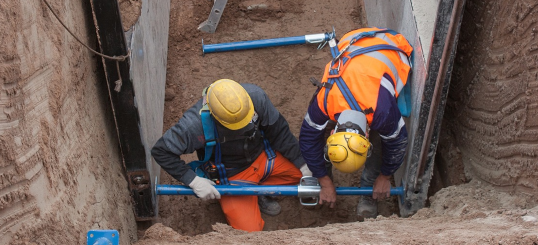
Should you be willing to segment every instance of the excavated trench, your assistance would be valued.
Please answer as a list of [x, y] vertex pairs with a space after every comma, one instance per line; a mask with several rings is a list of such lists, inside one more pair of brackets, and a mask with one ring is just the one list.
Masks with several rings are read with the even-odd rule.
[[[315, 89], [308, 81], [309, 76], [321, 77], [323, 68], [330, 57], [328, 50], [318, 50], [312, 45], [293, 46], [200, 55], [200, 41], [203, 37], [205, 43], [214, 43], [282, 37], [325, 32], [335, 25], [340, 35], [352, 29], [367, 25], [361, 2], [349, 1], [340, 1], [332, 3], [295, 1], [291, 3], [284, 1], [263, 1], [265, 8], [253, 8], [249, 5], [261, 1], [229, 1], [216, 34], [205, 34], [196, 30], [197, 24], [205, 19], [212, 5], [194, 1], [183, 3], [172, 3], [171, 11], [164, 129], [169, 128], [181, 117], [181, 113], [198, 100], [201, 89], [219, 78], [230, 78], [240, 82], [254, 83], [265, 89], [272, 101], [288, 121], [292, 132], [297, 136], [309, 100]], [[211, 226], [216, 223], [226, 223], [217, 201], [201, 202], [194, 197], [161, 196], [158, 221], [182, 234], [191, 235], [205, 233], [213, 230]], [[264, 230], [276, 230], [322, 226], [333, 223], [343, 223], [356, 221], [355, 210], [358, 197], [339, 197], [337, 208], [300, 206], [296, 198], [280, 198], [283, 213], [275, 217], [262, 215], [267, 224]], [[464, 120], [454, 118], [451, 114], [456, 102], [450, 97], [448, 104], [449, 117], [445, 118], [437, 157], [438, 167], [432, 182], [431, 194], [444, 187], [466, 183], [476, 175], [464, 172], [464, 164], [473, 164], [462, 160], [458, 141], [451, 132], [462, 132], [477, 124], [466, 125], [458, 124]], [[456, 63], [455, 87], [460, 91], [472, 66], [475, 70], [487, 67], [476, 63], [466, 63], [466, 58], [459, 58]], [[360, 173], [347, 175], [335, 172], [335, 180], [339, 186], [357, 186]], [[399, 213], [396, 197], [380, 204], [380, 215], [388, 217]], [[463, 42], [473, 38], [474, 23], [470, 20], [476, 11], [467, 7], [470, 16], [466, 18], [462, 28]], [[164, 172], [161, 179], [164, 183], [179, 184]], [[468, 154], [477, 156], [480, 152], [477, 148], [467, 147]], [[480, 9], [498, 8], [502, 6], [486, 6], [470, 3]], [[475, 55], [488, 59], [489, 54], [477, 50]], [[510, 170], [511, 166], [500, 164], [501, 170]], [[471, 44], [463, 43], [461, 49], [465, 50]], [[514, 13], [506, 11], [507, 19]], [[467, 113], [473, 114], [473, 108], [469, 108]], [[487, 104], [487, 101], [476, 101], [480, 104]], [[459, 57], [468, 55], [466, 51]], [[525, 45], [518, 43], [510, 43], [514, 45]]]
[[[193, 1], [179, 4], [172, 3], [171, 10], [169, 49], [164, 126], [165, 130], [171, 126], [181, 117], [181, 113], [187, 109], [199, 99], [201, 90], [214, 81], [223, 78], [229, 78], [239, 82], [254, 83], [265, 90], [273, 103], [287, 120], [293, 133], [297, 136], [309, 101], [316, 88], [309, 83], [309, 77], [321, 77], [323, 68], [330, 58], [329, 49], [317, 50], [315, 44], [209, 54], [202, 57], [200, 51], [202, 38], [206, 44], [245, 40], [251, 40], [329, 32], [333, 26], [337, 27], [340, 35], [359, 26], [365, 26], [361, 4], [354, 1], [338, 2], [330, 5], [322, 2], [286, 1], [260, 1], [266, 6], [262, 8], [253, 8], [259, 1], [229, 1], [215, 34], [206, 34], [196, 30], [198, 24], [206, 18], [212, 5]], [[279, 198], [283, 213], [275, 217], [262, 215], [266, 223], [265, 230], [272, 230], [322, 226], [331, 223], [341, 223], [357, 221], [355, 213], [357, 197], [339, 198], [337, 208], [318, 207], [310, 208], [300, 205], [297, 198]], [[217, 201], [201, 202], [194, 197], [162, 196], [160, 200], [160, 222], [185, 234], [194, 235], [212, 231], [211, 225], [217, 222], [227, 223]], [[336, 173], [334, 178], [340, 186], [358, 185], [359, 174], [347, 175]], [[381, 212], [385, 217], [397, 212], [396, 198], [382, 204]], [[165, 173], [161, 175], [161, 182], [179, 184]]]
[[[329, 31], [331, 26], [336, 26], [340, 35], [355, 28], [367, 25], [361, 2], [345, 1], [332, 3], [295, 1], [291, 3], [283, 1], [261, 1], [268, 7], [252, 9], [249, 4], [260, 1], [247, 2], [229, 1], [216, 34], [205, 34], [196, 30], [197, 24], [205, 19], [211, 5], [197, 2], [172, 3], [171, 12], [164, 129], [170, 128], [180, 117], [182, 112], [198, 100], [201, 89], [217, 79], [229, 78], [242, 82], [254, 83], [266, 90], [270, 98], [288, 121], [292, 132], [297, 136], [309, 100], [315, 89], [308, 82], [309, 76], [320, 77], [324, 66], [331, 57], [327, 50], [316, 50], [314, 46], [306, 45], [200, 55], [200, 41], [203, 37], [205, 43], [214, 43], [271, 38], [283, 36], [292, 36]], [[447, 107], [447, 116], [443, 123], [431, 191], [431, 195], [444, 187], [466, 183], [475, 178], [497, 185], [502, 185], [490, 174], [500, 174], [517, 171], [524, 180], [513, 180], [510, 184], [513, 189], [521, 188], [535, 190], [536, 183], [532, 178], [536, 176], [526, 171], [536, 169], [535, 158], [529, 159], [507, 155], [505, 160], [493, 159], [489, 162], [478, 161], [483, 156], [495, 153], [481, 150], [495, 138], [496, 132], [491, 131], [486, 134], [492, 136], [479, 140], [464, 140], [472, 137], [476, 128], [484, 128], [484, 119], [509, 105], [499, 103], [498, 107], [491, 107], [489, 100], [475, 96], [465, 98], [466, 102], [475, 104], [461, 107], [459, 99], [464, 96], [456, 92], [456, 96], [450, 96]], [[475, 79], [487, 80], [492, 77], [508, 76], [504, 70], [516, 67], [509, 63], [495, 75], [484, 72], [485, 78], [477, 77], [472, 74], [485, 69], [493, 71], [500, 65], [483, 62], [501, 54], [491, 52], [484, 46], [488, 41], [473, 43], [477, 30], [476, 16], [490, 9], [501, 12], [509, 20], [515, 12], [504, 10], [511, 7], [515, 9], [526, 6], [523, 2], [512, 6], [487, 5], [471, 2], [467, 6], [462, 29], [462, 39], [455, 64], [452, 90], [461, 91], [463, 86], [477, 86], [469, 83]], [[191, 197], [163, 196], [160, 200], [159, 222], [184, 235], [202, 234], [213, 230], [212, 225], [216, 223], [226, 223], [217, 201], [203, 202]], [[344, 223], [356, 221], [355, 210], [358, 197], [339, 197], [337, 208], [318, 207], [312, 208], [301, 206], [296, 197], [279, 198], [283, 209], [282, 215], [274, 217], [262, 215], [266, 222], [265, 230], [276, 230], [322, 226], [333, 223]], [[501, 36], [484, 29], [480, 34], [488, 38], [504, 38], [506, 45], [531, 48], [530, 40], [524, 41]], [[398, 214], [398, 206], [396, 198], [380, 203], [380, 216], [389, 217]], [[341, 186], [357, 186], [360, 173], [347, 175], [336, 172], [334, 180]], [[518, 138], [501, 139], [510, 148], [524, 155], [526, 147], [518, 150]], [[537, 17], [528, 11], [529, 18], [518, 20], [520, 25], [533, 25]], [[463, 170], [468, 167], [475, 169], [488, 163], [492, 165], [478, 173]], [[166, 183], [179, 184], [164, 172], [161, 180]], [[536, 74], [534, 67], [529, 67], [528, 83]], [[497, 27], [500, 23], [486, 19], [483, 24]], [[508, 112], [502, 115], [496, 115], [497, 119], [515, 117]], [[490, 112], [476, 111], [475, 106], [486, 107]], [[492, 131], [505, 124], [489, 125]], [[524, 187], [518, 182], [533, 183], [531, 187]], [[513, 131], [525, 131], [524, 127], [512, 127]], [[527, 56], [520, 59], [536, 60], [536, 56]], [[528, 162], [512, 165], [504, 162]], [[469, 155], [471, 159], [462, 159], [462, 154]], [[519, 99], [517, 93], [505, 92]], [[455, 107], [459, 108], [457, 116], [453, 115]], [[465, 115], [475, 119], [471, 122]], [[529, 136], [535, 133], [528, 129]], [[500, 152], [505, 146], [498, 146]], [[516, 165], [524, 168], [516, 170]], [[505, 80], [498, 77], [500, 83]]]
[[[400, 218], [396, 197], [380, 203], [380, 217], [356, 223], [357, 197], [339, 197], [335, 210], [324, 206], [304, 207], [293, 197], [279, 198], [283, 213], [274, 217], [262, 215], [266, 223], [263, 233], [247, 233], [229, 228], [217, 201], [204, 202], [191, 196], [159, 196], [159, 216], [152, 222], [136, 222], [122, 162], [107, 89], [104, 85], [101, 62], [66, 33], [41, 3], [0, 2], [0, 20], [8, 27], [0, 38], [4, 44], [0, 49], [0, 223], [0, 244], [84, 244], [87, 231], [93, 229], [117, 229], [120, 233], [120, 244], [238, 244], [290, 244], [346, 244], [369, 243], [422, 244], [473, 243], [538, 244], [538, 161], [536, 156], [538, 149], [538, 55], [535, 36], [538, 31], [538, 2], [527, 0], [508, 2], [488, 2], [469, 0], [466, 5], [446, 108], [437, 150], [428, 206], [409, 218]], [[213, 1], [171, 1], [163, 130], [170, 128], [191, 105], [197, 101], [203, 88], [217, 79], [226, 78], [260, 85], [288, 121], [296, 137], [314, 88], [307, 79], [319, 76], [331, 56], [328, 50], [317, 50], [314, 44], [201, 55], [201, 42], [216, 43], [328, 32], [335, 26], [338, 36], [367, 24], [361, 1], [229, 1], [216, 34], [205, 34], [195, 29], [208, 16]], [[89, 2], [66, 1], [52, 4], [66, 24], [91, 45], [97, 46]], [[136, 22], [141, 6], [139, 0], [120, 1], [125, 29]], [[335, 172], [336, 185], [357, 186], [360, 173], [346, 175]], [[180, 184], [163, 171], [160, 176], [161, 184]], [[196, 156], [187, 156], [184, 160], [193, 160]]]

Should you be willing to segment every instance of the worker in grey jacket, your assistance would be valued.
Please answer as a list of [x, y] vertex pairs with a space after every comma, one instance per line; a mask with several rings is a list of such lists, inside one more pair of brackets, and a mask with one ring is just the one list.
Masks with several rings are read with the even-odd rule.
[[[298, 183], [302, 175], [299, 167], [307, 168], [300, 151], [297, 139], [291, 133], [287, 122], [270, 101], [266, 93], [258, 86], [251, 84], [240, 84], [228, 79], [221, 79], [206, 88], [202, 99], [184, 113], [183, 117], [158, 140], [152, 150], [152, 156], [163, 169], [180, 182], [190, 186], [200, 199], [220, 199], [220, 203], [229, 224], [234, 228], [249, 231], [259, 231], [263, 229], [264, 223], [259, 210], [270, 215], [280, 214], [280, 207], [277, 202], [268, 197], [246, 196], [221, 196], [214, 186], [216, 181], [220, 184], [245, 185], [293, 185]], [[200, 160], [208, 153], [209, 161], [199, 165], [208, 176], [202, 177], [193, 170], [191, 165], [185, 163], [179, 156], [197, 151]], [[216, 145], [214, 151], [207, 147], [207, 137], [211, 132], [207, 129], [208, 121], [202, 116], [204, 111], [214, 127]]]

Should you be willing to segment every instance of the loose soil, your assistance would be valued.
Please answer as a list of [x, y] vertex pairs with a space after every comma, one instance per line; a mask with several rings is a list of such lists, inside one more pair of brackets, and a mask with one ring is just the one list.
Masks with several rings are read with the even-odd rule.
[[[434, 182], [441, 182], [438, 189], [457, 184], [463, 185], [443, 189], [430, 199], [431, 206], [406, 219], [399, 219], [396, 200], [382, 202], [378, 219], [355, 222], [356, 197], [339, 197], [337, 207], [333, 209], [319, 206], [312, 208], [301, 206], [296, 198], [279, 198], [284, 211], [277, 217], [262, 216], [267, 223], [262, 233], [247, 233], [231, 229], [226, 223], [217, 201], [203, 202], [193, 197], [161, 196], [159, 218], [156, 224], [147, 230], [138, 244], [219, 243], [231, 244], [282, 243], [320, 244], [335, 243], [378, 243], [419, 244], [474, 243], [531, 244], [538, 241], [536, 194], [536, 137], [521, 145], [516, 138], [512, 138], [511, 151], [505, 155], [525, 160], [526, 164], [507, 165], [500, 159], [492, 161], [499, 153], [475, 145], [487, 146], [486, 142], [496, 135], [495, 126], [509, 125], [512, 133], [533, 134], [532, 127], [520, 128], [523, 123], [492, 125], [490, 135], [476, 135], [482, 131], [462, 123], [471, 121], [469, 114], [480, 114], [484, 111], [468, 105], [458, 118], [446, 117], [445, 124], [456, 125], [442, 133], [438, 160], [444, 163]], [[212, 4], [198, 1], [172, 2], [164, 128], [172, 126], [186, 109], [199, 99], [201, 89], [220, 78], [230, 78], [240, 82], [254, 83], [265, 89], [273, 102], [289, 122], [292, 132], [297, 135], [309, 101], [314, 89], [308, 82], [309, 77], [320, 78], [323, 67], [330, 58], [329, 50], [317, 50], [314, 44], [201, 55], [201, 38], [207, 44], [301, 35], [328, 31], [334, 25], [339, 37], [349, 30], [366, 26], [360, 1], [295, 1], [291, 3], [284, 1], [229, 1], [215, 34], [205, 34], [196, 30], [197, 25], [207, 18]], [[467, 93], [457, 93], [456, 97], [470, 103], [488, 105], [489, 101], [475, 94], [483, 89], [470, 85], [477, 82], [489, 82], [502, 76], [506, 70], [524, 70], [530, 87], [536, 77], [536, 65], [519, 66], [501, 61], [505, 68], [494, 75], [476, 77], [472, 72], [486, 69], [494, 71], [499, 66], [483, 61], [490, 61], [500, 55], [487, 47], [493, 41], [504, 45], [506, 53], [517, 47], [533, 47], [528, 37], [533, 36], [537, 20], [535, 3], [481, 3], [469, 1], [465, 14], [457, 60], [455, 66], [452, 88], [463, 84], [468, 87]], [[511, 182], [510, 193], [498, 191], [499, 186], [507, 186], [488, 178], [493, 171], [467, 170], [473, 163], [493, 169], [506, 169], [516, 181]], [[518, 41], [517, 36], [499, 35], [492, 30], [505, 23], [495, 16], [499, 15], [514, 22], [503, 28], [507, 33], [510, 26], [527, 32], [524, 41]], [[345, 175], [335, 172], [336, 185], [345, 186], [358, 185], [359, 174]], [[536, 53], [509, 56], [524, 65], [524, 60], [536, 60]], [[180, 184], [164, 172], [161, 179], [164, 184]], [[511, 88], [500, 85], [508, 80], [500, 78], [494, 82], [507, 91]], [[447, 111], [451, 111], [455, 103], [450, 99]], [[503, 112], [518, 111], [509, 106]], [[528, 94], [536, 94], [536, 90], [527, 90]], [[530, 117], [529, 111], [519, 111]], [[521, 186], [525, 186], [527, 191], [523, 193]], [[474, 161], [470, 164], [468, 160], [470, 156]]]
[[[478, 178], [507, 191], [528, 193], [536, 195], [538, 191], [538, 162], [537, 158], [538, 148], [538, 72], [538, 1], [521, 1], [495, 3], [476, 1], [468, 1], [465, 13], [460, 40], [443, 123], [442, 138], [447, 139], [440, 142], [441, 169], [446, 169], [449, 174], [453, 166], [464, 166], [465, 174], [468, 178]], [[457, 173], [452, 180], [456, 184], [461, 175]]]
[[140, 15], [142, 4], [141, 0], [118, 0], [121, 14], [122, 24], [124, 31], [128, 31], [137, 21]]
[[[357, 1], [338, 1], [331, 4], [321, 1], [228, 1], [215, 34], [206, 34], [196, 30], [197, 26], [207, 18], [213, 2], [193, 1], [171, 2], [171, 12], [164, 128], [168, 129], [181, 117], [182, 113], [196, 102], [200, 97], [202, 89], [218, 79], [229, 78], [242, 83], [255, 83], [266, 91], [273, 103], [289, 122], [292, 132], [297, 136], [310, 99], [316, 88], [309, 82], [309, 77], [314, 77], [320, 80], [324, 66], [331, 58], [329, 49], [318, 50], [315, 44], [208, 54], [202, 57], [201, 44], [202, 38], [205, 44], [273, 38], [329, 32], [334, 27], [340, 36], [351, 30], [365, 25], [362, 16], [362, 4]], [[212, 231], [211, 225], [218, 222], [227, 223], [217, 201], [203, 202], [194, 197], [160, 196], [159, 221], [183, 234], [194, 235]], [[296, 197], [278, 198], [284, 212], [276, 217], [262, 216], [266, 222], [264, 230], [271, 230], [321, 226], [331, 223], [351, 222], [357, 221], [355, 213], [358, 197], [339, 197], [337, 209], [322, 207], [306, 208], [301, 205]], [[352, 175], [335, 174], [336, 183], [341, 186], [358, 186], [359, 173]], [[398, 211], [394, 198], [382, 204], [380, 208], [382, 214], [388, 216]], [[162, 173], [161, 184], [179, 184], [167, 174]]]
[[[284, 211], [277, 217], [264, 216], [267, 231], [248, 233], [229, 228], [217, 201], [204, 202], [193, 197], [161, 196], [159, 217], [149, 229], [139, 229], [138, 244], [345, 244], [368, 243], [421, 244], [538, 244], [538, 166], [537, 162], [538, 117], [538, 55], [536, 41], [538, 29], [538, 4], [535, 0], [491, 1], [468, 0], [465, 11], [436, 164], [440, 191], [430, 198], [430, 206], [407, 219], [399, 218], [395, 199], [381, 203], [381, 216], [362, 222], [355, 222], [356, 197], [339, 197], [336, 209], [302, 207], [296, 198], [279, 198]], [[0, 244], [84, 244], [86, 232], [91, 229], [118, 229], [121, 244], [134, 244], [137, 240], [133, 209], [121, 162], [116, 134], [108, 101], [99, 60], [74, 40], [57, 22], [41, 1], [0, 1], [0, 21], [5, 27], [0, 40], [0, 94]], [[229, 0], [216, 34], [203, 34], [195, 28], [206, 19], [211, 7], [212, 1], [172, 1], [164, 128], [172, 126], [199, 97], [202, 89], [217, 79], [226, 78], [257, 84], [266, 90], [272, 101], [288, 120], [296, 137], [314, 88], [308, 81], [309, 77], [320, 78], [323, 67], [330, 58], [329, 50], [316, 50], [316, 45], [303, 45], [201, 55], [201, 38], [207, 44], [320, 33], [336, 28], [337, 36], [366, 25], [360, 1], [327, 1]], [[96, 47], [88, 1], [51, 1], [52, 6], [63, 20], [82, 40]], [[124, 30], [135, 24], [140, 8], [140, 1], [122, 0], [122, 10], [133, 14], [125, 17]], [[340, 186], [358, 185], [359, 174], [345, 175], [335, 172], [335, 181]], [[179, 184], [164, 172], [160, 183]]]
[[513, 195], [495, 190], [491, 186], [478, 181], [471, 181], [470, 183], [451, 187], [442, 190], [433, 197], [431, 207], [419, 210], [417, 214], [409, 218], [400, 218], [395, 215], [388, 217], [379, 216], [375, 219], [368, 219], [363, 222], [332, 224], [317, 228], [306, 228], [248, 233], [236, 230], [225, 224], [217, 223], [212, 226], [213, 231], [208, 233], [195, 236], [190, 236], [177, 231], [160, 223], [154, 225], [146, 231], [144, 237], [135, 245], [208, 244], [362, 244], [536, 244], [538, 240], [538, 207], [535, 199], [525, 195]]
[[[84, 244], [87, 232], [92, 229], [117, 229], [122, 237], [122, 244], [129, 244], [136, 241], [136, 225], [126, 180], [124, 174], [105, 81], [101, 80], [103, 69], [96, 64], [102, 61], [77, 42], [60, 24], [42, 1], [0, 1], [0, 22], [3, 26], [0, 50], [0, 244]], [[61, 20], [84, 42], [96, 48], [95, 34], [89, 1], [49, 1]]]

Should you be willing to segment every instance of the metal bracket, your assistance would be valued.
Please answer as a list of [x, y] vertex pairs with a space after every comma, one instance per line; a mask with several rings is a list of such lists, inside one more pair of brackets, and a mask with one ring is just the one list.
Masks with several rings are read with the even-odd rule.
[[147, 185], [151, 184], [150, 183], [150, 179], [149, 172], [145, 170], [141, 170], [143, 171], [129, 171], [128, 174], [131, 184], [134, 189], [142, 189], [147, 188]]
[[319, 44], [317, 49], [320, 50], [330, 41], [333, 40], [335, 41], [336, 39], [336, 35], [334, 25], [332, 28], [332, 32], [329, 32], [325, 33], [325, 41]]
[[127, 176], [130, 192], [131, 190], [131, 196], [134, 202], [135, 206], [135, 212], [137, 215], [137, 221], [150, 220], [154, 218], [155, 214], [155, 206], [152, 199], [151, 177], [147, 170], [140, 170], [136, 171], [127, 171]]
[[[306, 176], [301, 178], [298, 188], [298, 196], [300, 200], [300, 204], [304, 206], [315, 206], [318, 204], [319, 200], [320, 186], [317, 178], [309, 176]], [[314, 199], [312, 200], [316, 202], [306, 202], [302, 199], [305, 198], [309, 198]]]
[[210, 33], [215, 33], [218, 24], [222, 15], [224, 9], [227, 2], [227, 0], [215, 0], [210, 14], [207, 20], [201, 23], [198, 27], [199, 30], [203, 32]]

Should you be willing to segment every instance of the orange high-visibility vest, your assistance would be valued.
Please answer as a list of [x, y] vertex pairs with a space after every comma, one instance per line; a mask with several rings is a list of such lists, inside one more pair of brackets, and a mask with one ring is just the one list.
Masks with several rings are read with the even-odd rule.
[[[413, 49], [407, 40], [400, 34], [392, 30], [375, 28], [362, 28], [345, 34], [337, 45], [331, 45], [331, 51], [334, 59], [326, 65], [322, 81], [323, 85], [317, 94], [318, 106], [331, 120], [335, 120], [334, 116], [342, 111], [351, 109], [365, 112], [369, 124], [371, 123], [376, 109], [379, 90], [382, 85], [397, 98], [401, 90], [407, 82], [411, 69], [409, 59]], [[386, 74], [392, 79], [387, 79]]]

